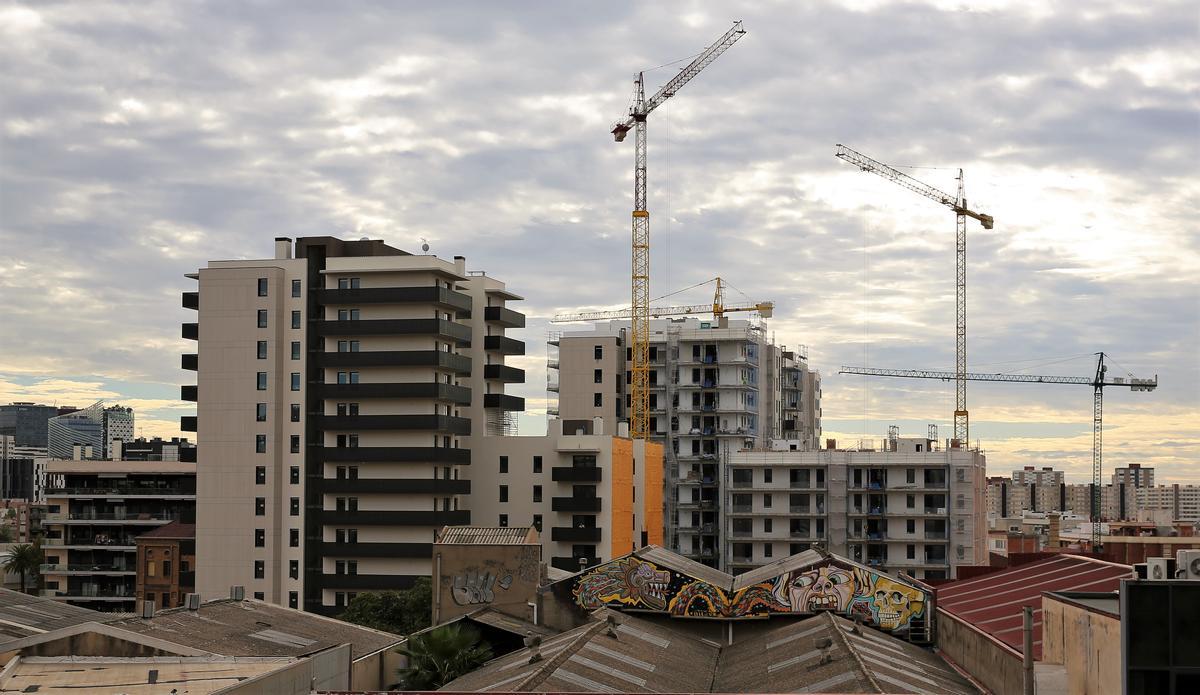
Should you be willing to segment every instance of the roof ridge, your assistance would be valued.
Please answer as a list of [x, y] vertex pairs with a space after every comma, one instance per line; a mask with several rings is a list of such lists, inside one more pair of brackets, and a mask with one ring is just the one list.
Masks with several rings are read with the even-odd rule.
[[545, 682], [561, 666], [571, 657], [578, 653], [583, 647], [594, 635], [607, 626], [608, 620], [602, 620], [587, 628], [551, 659], [546, 662], [513, 688], [514, 692], [528, 692]]
[[826, 611], [824, 613], [832, 630], [837, 636], [839, 640], [851, 655], [860, 670], [864, 675], [870, 686], [874, 688], [874, 692], [881, 693], [885, 692], [876, 680], [871, 670], [867, 668], [861, 657], [844, 633], [833, 614], [833, 612]]

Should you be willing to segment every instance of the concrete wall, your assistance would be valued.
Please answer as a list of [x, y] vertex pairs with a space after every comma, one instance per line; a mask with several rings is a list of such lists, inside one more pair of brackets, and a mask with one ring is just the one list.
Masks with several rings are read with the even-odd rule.
[[406, 665], [406, 659], [396, 651], [405, 643], [402, 642], [371, 654], [366, 655], [356, 660], [351, 664], [350, 679], [350, 691], [364, 691], [385, 690], [398, 682], [398, 671]]
[[486, 607], [492, 607], [518, 617], [528, 616], [532, 611], [526, 604], [535, 600], [542, 558], [541, 544], [517, 545], [468, 545], [434, 544], [434, 567], [437, 574], [434, 592], [434, 623], [439, 624], [456, 617]]
[[217, 691], [213, 695], [303, 695], [315, 691], [359, 689], [351, 683], [350, 676], [351, 646], [346, 644], [312, 655], [286, 667]]
[[1023, 695], [1023, 665], [1020, 653], [943, 610], [938, 609], [936, 621], [937, 646], [947, 656], [990, 690], [998, 695]]
[[1120, 619], [1076, 604], [1044, 596], [1042, 606], [1042, 661], [1065, 666], [1068, 690], [1071, 695], [1106, 692], [1117, 687], [1121, 680]]

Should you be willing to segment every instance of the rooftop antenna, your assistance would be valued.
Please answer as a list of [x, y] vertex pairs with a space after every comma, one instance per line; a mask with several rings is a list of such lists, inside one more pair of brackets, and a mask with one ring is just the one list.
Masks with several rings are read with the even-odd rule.
[[426, 239], [422, 237], [421, 240], [423, 242], [421, 248], [423, 252], [427, 254], [429, 251], [430, 247]]

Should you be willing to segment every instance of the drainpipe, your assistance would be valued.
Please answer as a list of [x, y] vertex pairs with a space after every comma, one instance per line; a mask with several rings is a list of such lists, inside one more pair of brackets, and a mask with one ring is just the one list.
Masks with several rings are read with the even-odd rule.
[[435, 555], [435, 566], [433, 588], [432, 624], [435, 626], [440, 624], [441, 578], [442, 556], [440, 552]]
[[1033, 609], [1029, 605], [1022, 608], [1023, 620], [1023, 658], [1024, 680], [1024, 695], [1034, 695], [1035, 691], [1034, 678], [1033, 637]]

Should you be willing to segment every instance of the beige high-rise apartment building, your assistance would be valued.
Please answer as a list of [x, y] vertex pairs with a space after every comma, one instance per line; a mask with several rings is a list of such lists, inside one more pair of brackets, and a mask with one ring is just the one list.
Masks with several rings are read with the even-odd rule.
[[[804, 350], [789, 350], [771, 343], [762, 321], [721, 319], [710, 321], [690, 318], [651, 321], [649, 423], [654, 440], [663, 444], [666, 487], [664, 505], [665, 541], [673, 550], [715, 567], [721, 560], [719, 458], [727, 452], [748, 448], [766, 448], [771, 440], [786, 439], [798, 450], [815, 450], [821, 432], [820, 374], [809, 368]], [[601, 418], [607, 433], [627, 418], [630, 351], [627, 322], [596, 323], [591, 330], [567, 331], [550, 337], [549, 389], [558, 394], [558, 405], [550, 410], [567, 424]]]
[[504, 364], [506, 355], [524, 354], [524, 344], [505, 335], [505, 329], [524, 326], [524, 317], [505, 305], [520, 298], [495, 279], [467, 269], [465, 259], [410, 254], [377, 240], [345, 241], [327, 236], [277, 240], [274, 259], [214, 261], [193, 275], [199, 289], [184, 293], [183, 306], [197, 310], [197, 321], [183, 325], [183, 336], [197, 341], [197, 352], [183, 356], [183, 368], [197, 370], [197, 385], [183, 387], [183, 398], [197, 401], [197, 417], [184, 423], [197, 431], [196, 582], [201, 596], [226, 595], [233, 584], [264, 600], [320, 612], [336, 612], [360, 590], [404, 589], [418, 576], [430, 576], [431, 546], [441, 526], [470, 524], [467, 435], [503, 434], [511, 429], [509, 413], [524, 408], [523, 400], [505, 393], [505, 384], [523, 382], [524, 372]]

